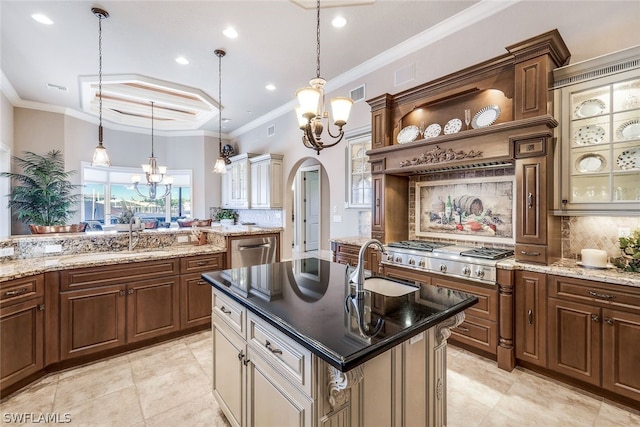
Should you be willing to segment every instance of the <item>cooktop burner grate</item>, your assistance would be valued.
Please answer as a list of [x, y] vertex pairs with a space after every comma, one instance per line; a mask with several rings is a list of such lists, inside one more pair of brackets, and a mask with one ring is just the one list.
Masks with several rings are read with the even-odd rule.
[[501, 249], [487, 248], [474, 248], [467, 251], [460, 252], [460, 255], [472, 257], [477, 258], [481, 258], [495, 260], [500, 259], [514, 255], [514, 250]]
[[417, 240], [405, 240], [407, 241], [393, 242], [388, 244], [389, 247], [411, 249], [431, 252], [433, 249], [442, 247], [447, 245], [446, 243], [436, 242]]

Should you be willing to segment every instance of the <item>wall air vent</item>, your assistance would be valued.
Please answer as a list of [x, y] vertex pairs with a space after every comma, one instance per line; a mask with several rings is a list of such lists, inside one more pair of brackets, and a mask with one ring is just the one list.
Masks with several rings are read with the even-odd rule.
[[365, 86], [364, 84], [352, 90], [351, 89], [349, 96], [353, 101], [354, 103], [357, 102], [364, 100], [365, 96]]
[[275, 125], [270, 125], [267, 129], [267, 136], [270, 137], [275, 135]]
[[394, 85], [397, 86], [413, 81], [415, 77], [415, 64], [410, 64], [412, 65], [407, 66], [395, 71], [394, 76]]

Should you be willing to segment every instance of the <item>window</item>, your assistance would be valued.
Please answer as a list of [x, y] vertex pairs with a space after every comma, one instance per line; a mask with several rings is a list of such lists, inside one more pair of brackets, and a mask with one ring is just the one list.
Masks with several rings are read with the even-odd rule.
[[[117, 218], [125, 208], [130, 208], [140, 217], [144, 219], [156, 219], [161, 222], [170, 222], [182, 218], [191, 216], [191, 192], [192, 170], [172, 170], [167, 173], [174, 178], [174, 183], [170, 194], [165, 198], [159, 198], [154, 200], [138, 195], [131, 181], [131, 175], [140, 175], [140, 170], [136, 168], [112, 167], [108, 169], [92, 167], [88, 164], [82, 163], [82, 197], [81, 214], [82, 220], [90, 223], [111, 224], [116, 222]], [[148, 186], [141, 183], [137, 187], [143, 195], [148, 194]], [[164, 186], [161, 185], [157, 191], [164, 192]]]
[[372, 192], [371, 166], [366, 152], [371, 149], [371, 138], [369, 134], [361, 135], [348, 139], [348, 185], [347, 189], [348, 197], [348, 206], [358, 208], [371, 208]]

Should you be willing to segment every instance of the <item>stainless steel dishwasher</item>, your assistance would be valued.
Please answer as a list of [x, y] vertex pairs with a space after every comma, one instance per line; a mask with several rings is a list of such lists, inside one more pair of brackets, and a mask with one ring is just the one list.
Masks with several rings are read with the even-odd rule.
[[231, 268], [245, 267], [276, 262], [278, 238], [274, 236], [268, 236], [266, 237], [250, 237], [231, 240], [230, 248], [231, 254]]

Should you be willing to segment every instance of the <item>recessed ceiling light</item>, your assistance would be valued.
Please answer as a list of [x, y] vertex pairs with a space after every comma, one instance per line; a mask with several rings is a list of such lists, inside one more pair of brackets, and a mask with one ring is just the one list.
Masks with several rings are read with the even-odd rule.
[[272, 84], [267, 84], [265, 87], [266, 89], [270, 91], [274, 91], [276, 88], [276, 86]]
[[222, 117], [221, 120], [223, 123], [227, 123], [231, 121], [231, 119], [229, 118]]
[[43, 14], [37, 13], [31, 15], [33, 19], [40, 23], [48, 25], [52, 25], [54, 22], [47, 16]]
[[178, 64], [185, 65], [189, 64], [189, 60], [182, 56], [178, 57], [175, 60]]
[[229, 38], [236, 38], [238, 37], [238, 33], [237, 32], [234, 28], [230, 26], [231, 27], [227, 27], [223, 32], [224, 35]]
[[346, 25], [347, 21], [344, 17], [340, 16], [336, 16], [331, 22], [333, 27], [338, 28], [344, 27]]

